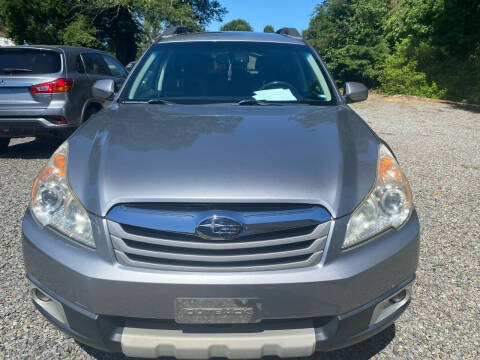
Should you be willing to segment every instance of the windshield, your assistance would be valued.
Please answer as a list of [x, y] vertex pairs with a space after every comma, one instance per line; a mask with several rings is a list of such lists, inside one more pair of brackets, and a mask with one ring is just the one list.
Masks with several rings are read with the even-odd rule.
[[144, 57], [127, 84], [120, 100], [126, 102], [161, 100], [186, 104], [234, 102], [251, 101], [274, 103], [305, 103], [323, 105], [333, 104], [334, 100], [330, 86], [315, 56], [307, 46], [290, 44], [238, 42], [179, 42], [154, 45]]

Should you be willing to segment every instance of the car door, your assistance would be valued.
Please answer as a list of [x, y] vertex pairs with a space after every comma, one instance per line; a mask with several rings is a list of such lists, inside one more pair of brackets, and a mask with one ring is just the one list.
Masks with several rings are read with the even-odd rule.
[[113, 79], [115, 82], [117, 88], [119, 88], [123, 82], [127, 74], [126, 70], [125, 70], [121, 64], [110, 56], [105, 54], [94, 52], [82, 54], [87, 72], [91, 78], [93, 82], [102, 79]]
[[82, 116], [85, 105], [91, 97], [91, 89], [92, 81], [87, 73], [82, 59], [80, 53], [71, 51], [72, 52], [67, 52], [68, 76], [73, 78], [75, 86], [74, 85], [68, 95], [69, 100], [66, 105], [66, 110], [69, 121], [79, 125], [83, 120]]

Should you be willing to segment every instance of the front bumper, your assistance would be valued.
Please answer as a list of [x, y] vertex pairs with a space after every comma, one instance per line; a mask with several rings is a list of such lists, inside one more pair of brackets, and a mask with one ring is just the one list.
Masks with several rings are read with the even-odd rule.
[[[58, 326], [82, 342], [103, 350], [141, 356], [147, 353], [131, 353], [126, 344], [133, 329], [180, 330], [174, 319], [174, 303], [176, 298], [258, 298], [262, 304], [262, 321], [254, 333], [264, 332], [264, 327], [303, 328], [295, 322], [309, 321], [314, 335], [314, 345], [311, 351], [318, 350], [326, 351], [346, 346], [362, 340], [388, 327], [408, 306], [410, 299], [409, 285], [413, 280], [418, 261], [419, 239], [419, 225], [416, 212], [399, 231], [390, 230], [362, 245], [344, 252], [340, 248], [349, 217], [337, 219], [333, 223], [322, 260], [319, 264], [308, 268], [242, 273], [205, 273], [162, 271], [128, 267], [118, 264], [114, 257], [111, 243], [106, 234], [105, 220], [92, 216], [92, 224], [97, 242], [96, 250], [86, 248], [71, 241], [53, 230], [40, 227], [27, 209], [22, 228], [24, 257], [28, 277], [36, 288], [60, 304], [65, 314], [65, 321], [51, 315], [33, 296], [35, 304], [43, 314]], [[288, 349], [260, 346], [261, 350], [267, 348], [271, 352], [255, 349], [248, 352], [241, 350], [244, 354], [292, 356]], [[230, 348], [224, 344], [223, 349], [213, 353], [235, 358], [235, 347]], [[396, 304], [389, 299], [404, 291], [405, 295]], [[194, 332], [209, 333], [200, 325], [191, 325]], [[197, 353], [209, 357], [212, 353], [196, 349]], [[242, 327], [248, 325], [235, 325], [235, 330], [242, 332]], [[182, 358], [181, 346], [174, 355]], [[216, 329], [216, 334], [229, 332]], [[150, 343], [147, 347], [162, 348]], [[293, 354], [303, 356], [303, 352]], [[304, 346], [301, 351], [308, 351]]]
[[[378, 333], [390, 326], [405, 310], [410, 304], [412, 277], [382, 296], [349, 313], [320, 318], [278, 321], [266, 321], [259, 325], [235, 325], [234, 332], [230, 326], [177, 325], [173, 322], [151, 319], [131, 319], [93, 314], [57, 296], [41, 286], [35, 278], [28, 276], [32, 284], [32, 295], [34, 305], [48, 320], [80, 342], [101, 350], [116, 353], [123, 353], [129, 356], [155, 358], [162, 356], [172, 356], [182, 359], [205, 359], [213, 357], [240, 358], [258, 358], [271, 355], [283, 357], [302, 356], [310, 356], [316, 351], [330, 351], [357, 343]], [[376, 310], [402, 293], [406, 294], [391, 313], [372, 324]], [[42, 294], [42, 298], [50, 297], [49, 303], [56, 305], [60, 310], [61, 316], [50, 308], [45, 308], [45, 303], [36, 295], [39, 290]]]

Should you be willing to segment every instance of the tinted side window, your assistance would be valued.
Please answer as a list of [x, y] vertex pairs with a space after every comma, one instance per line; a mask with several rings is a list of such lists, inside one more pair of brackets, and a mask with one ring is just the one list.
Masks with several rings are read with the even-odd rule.
[[89, 74], [103, 75], [108, 76], [113, 76], [106, 62], [101, 54], [93, 53], [86, 53], [82, 55], [85, 63], [86, 69]]
[[0, 49], [0, 74], [7, 75], [27, 74], [31, 75], [38, 74], [58, 73], [61, 69], [61, 55], [54, 51], [48, 50], [26, 49]]
[[82, 60], [80, 55], [77, 55], [76, 57], [76, 61], [75, 63], [76, 69], [78, 73], [85, 73], [85, 68]]
[[116, 60], [112, 57], [108, 55], [103, 55], [103, 57], [108, 66], [110, 71], [113, 75], [113, 76], [122, 77], [126, 77], [127, 73], [123, 66]]

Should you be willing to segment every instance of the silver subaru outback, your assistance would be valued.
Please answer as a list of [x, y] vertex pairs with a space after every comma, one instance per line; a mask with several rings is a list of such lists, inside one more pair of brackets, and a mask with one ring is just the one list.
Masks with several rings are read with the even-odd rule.
[[9, 144], [11, 138], [26, 137], [59, 136], [64, 138], [95, 113], [108, 104], [107, 100], [96, 95], [92, 88], [94, 82], [101, 79], [113, 79], [119, 86], [127, 74], [126, 70], [115, 58], [104, 52], [92, 49], [65, 46], [45, 45], [32, 45], [30, 46], [16, 46], [0, 48], [0, 152], [5, 151]]
[[[135, 357], [156, 358], [162, 356], [196, 359], [215, 357], [244, 358], [310, 356], [316, 351], [328, 351], [359, 342], [389, 327], [409, 305], [419, 252], [419, 221], [413, 205], [410, 186], [390, 148], [347, 104], [367, 99], [367, 89], [359, 83], [346, 83], [342, 96], [316, 52], [290, 28], [275, 34], [237, 33], [180, 33], [162, 37], [141, 57], [112, 103], [82, 126], [55, 152], [33, 183], [30, 205], [23, 220], [23, 253], [34, 305], [47, 319], [80, 342], [99, 349]], [[100, 80], [93, 87], [106, 98], [112, 94], [112, 80]]]

